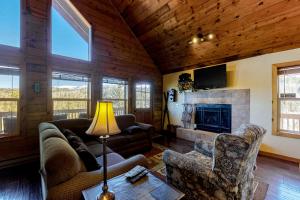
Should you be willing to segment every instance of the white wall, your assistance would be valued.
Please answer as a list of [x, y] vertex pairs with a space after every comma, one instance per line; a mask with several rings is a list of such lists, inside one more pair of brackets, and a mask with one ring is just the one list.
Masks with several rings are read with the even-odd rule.
[[[250, 58], [227, 63], [227, 67], [229, 83], [229, 88], [250, 89], [250, 122], [262, 126], [267, 129], [267, 133], [263, 140], [263, 144], [260, 150], [300, 159], [300, 139], [289, 138], [272, 135], [272, 67], [273, 64], [300, 60], [300, 48], [291, 50], [254, 57]], [[180, 94], [178, 92], [178, 101], [173, 103], [168, 103], [171, 123], [174, 124], [182, 125], [181, 121], [182, 105], [184, 98], [184, 93]], [[163, 87], [164, 91], [173, 88], [179, 89], [177, 87], [178, 76], [184, 72], [180, 72], [169, 74], [163, 76]], [[193, 70], [184, 71], [191, 74]]]

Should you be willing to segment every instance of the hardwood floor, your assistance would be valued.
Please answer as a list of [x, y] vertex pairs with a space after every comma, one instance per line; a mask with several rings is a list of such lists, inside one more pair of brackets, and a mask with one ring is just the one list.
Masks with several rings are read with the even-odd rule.
[[[274, 159], [262, 156], [259, 156], [257, 160], [257, 165], [258, 167], [255, 173], [257, 177], [264, 182], [269, 184], [268, 194], [267, 192], [266, 200], [300, 200], [300, 172], [297, 164]], [[38, 163], [33, 163], [0, 171], [0, 200], [36, 200], [41, 199], [41, 194], [40, 179], [38, 171]], [[193, 143], [191, 142], [179, 139], [172, 139], [168, 144], [170, 149], [183, 153], [190, 152], [193, 148]], [[158, 141], [158, 143], [166, 145], [167, 143], [163, 140]]]
[[0, 200], [38, 200], [42, 199], [41, 190], [40, 177], [38, 171], [39, 167], [39, 163], [37, 161], [36, 163], [32, 163], [0, 171]]

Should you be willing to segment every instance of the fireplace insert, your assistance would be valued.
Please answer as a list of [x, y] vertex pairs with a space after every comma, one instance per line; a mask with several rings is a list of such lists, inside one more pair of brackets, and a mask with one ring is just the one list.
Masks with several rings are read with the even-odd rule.
[[231, 133], [231, 112], [232, 106], [229, 104], [196, 104], [195, 120], [196, 128], [196, 129], [201, 130], [209, 131], [217, 133]]

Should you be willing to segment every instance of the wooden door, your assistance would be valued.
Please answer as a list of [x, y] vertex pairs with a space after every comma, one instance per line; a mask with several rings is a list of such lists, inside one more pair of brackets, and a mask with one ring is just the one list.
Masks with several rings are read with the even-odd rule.
[[133, 99], [134, 113], [136, 117], [137, 122], [141, 122], [151, 124], [153, 123], [152, 116], [153, 116], [152, 111], [153, 111], [152, 90], [152, 85], [148, 82], [136, 82], [133, 89]]

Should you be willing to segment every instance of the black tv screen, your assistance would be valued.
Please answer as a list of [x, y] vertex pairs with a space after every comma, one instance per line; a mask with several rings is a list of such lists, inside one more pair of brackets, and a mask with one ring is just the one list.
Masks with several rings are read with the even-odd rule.
[[222, 88], [226, 87], [227, 80], [226, 75], [226, 64], [222, 64], [222, 65], [213, 66], [213, 67], [202, 68], [194, 70], [194, 85], [195, 89], [205, 89]]

